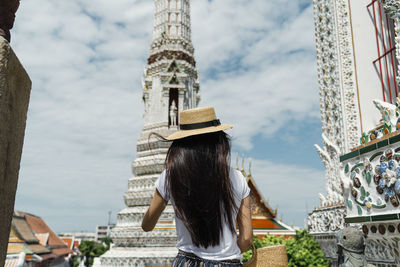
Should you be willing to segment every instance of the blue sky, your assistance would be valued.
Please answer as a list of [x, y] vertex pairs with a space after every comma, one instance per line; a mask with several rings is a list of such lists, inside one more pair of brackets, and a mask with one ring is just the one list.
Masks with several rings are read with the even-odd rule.
[[[153, 1], [145, 0], [71, 0], [67, 1], [25, 0], [21, 4], [12, 33], [12, 46], [29, 74], [33, 83], [16, 202], [16, 209], [32, 213], [44, 218], [56, 232], [75, 231], [94, 231], [96, 225], [107, 223], [109, 209], [115, 222], [117, 212], [124, 207], [122, 196], [127, 189], [127, 181], [132, 176], [131, 165], [136, 153], [136, 141], [143, 127], [143, 111], [141, 81], [152, 37]], [[321, 136], [312, 7], [311, 1], [293, 0], [266, 1], [262, 0], [192, 0], [191, 4], [192, 22], [192, 36], [200, 79], [201, 106], [213, 105], [222, 122], [235, 124], [235, 128], [229, 132], [233, 137], [232, 158], [244, 155], [246, 170], [251, 157], [253, 175], [262, 193], [274, 209], [279, 204], [279, 213], [288, 225], [294, 221], [297, 226], [303, 226], [307, 205], [309, 210], [318, 205], [318, 192], [324, 192], [324, 169], [312, 144], [321, 143]]]

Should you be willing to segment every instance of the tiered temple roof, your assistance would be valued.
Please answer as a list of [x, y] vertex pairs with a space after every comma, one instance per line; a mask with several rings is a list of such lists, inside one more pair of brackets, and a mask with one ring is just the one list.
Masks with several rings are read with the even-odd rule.
[[[269, 205], [268, 201], [265, 200], [257, 186], [253, 177], [249, 165], [249, 170], [247, 175], [242, 165], [241, 171], [246, 179], [250, 189], [252, 217], [253, 233], [258, 236], [262, 237], [267, 234], [276, 235], [295, 235], [295, 230], [291, 227], [282, 222], [282, 220], [277, 220], [277, 209], [273, 210]], [[235, 169], [239, 170], [238, 165]]]
[[47, 225], [41, 218], [31, 214], [15, 211], [13, 216], [9, 239], [9, 245], [8, 243], [6, 265], [15, 261], [17, 255], [25, 254], [25, 262], [40, 262], [40, 264], [48, 265], [56, 261], [64, 261], [64, 257], [68, 256], [72, 252], [67, 246]]

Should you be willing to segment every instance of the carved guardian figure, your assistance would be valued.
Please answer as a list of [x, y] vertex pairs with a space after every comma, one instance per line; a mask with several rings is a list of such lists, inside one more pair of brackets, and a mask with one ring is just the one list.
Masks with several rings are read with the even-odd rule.
[[364, 253], [365, 247], [365, 241], [362, 232], [357, 229], [348, 227], [340, 231], [337, 237], [338, 239], [338, 254], [339, 260], [338, 258], [339, 267], [374, 267], [375, 265], [368, 264], [365, 257]]
[[11, 37], [10, 33], [10, 29], [12, 29], [14, 24], [15, 18], [15, 14], [18, 9], [20, 2], [20, 0], [0, 0], [0, 36], [4, 37], [6, 40], [10, 42]]

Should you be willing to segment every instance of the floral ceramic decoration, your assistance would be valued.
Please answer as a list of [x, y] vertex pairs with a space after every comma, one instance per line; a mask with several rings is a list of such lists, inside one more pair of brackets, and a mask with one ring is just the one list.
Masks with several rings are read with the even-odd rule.
[[386, 208], [389, 202], [394, 207], [399, 206], [400, 188], [400, 167], [399, 163], [400, 155], [396, 155], [393, 149], [386, 149], [385, 151], [376, 153], [369, 157], [365, 157], [355, 161], [352, 165], [349, 161], [344, 167], [344, 173], [350, 180], [350, 195], [346, 202], [348, 208], [351, 209], [356, 208], [357, 215], [365, 215], [370, 214], [373, 210]]
[[368, 143], [369, 139], [369, 137], [367, 133], [363, 132], [363, 133], [360, 139], [360, 142], [362, 145]]
[[394, 207], [398, 207], [400, 203], [400, 154], [397, 154], [393, 149], [389, 148], [381, 152], [376, 152], [371, 156], [362, 158], [356, 161], [352, 164], [349, 162], [345, 164], [344, 173], [350, 180], [349, 187], [350, 185], [349, 197], [346, 201], [348, 209], [353, 209], [354, 205], [358, 215], [366, 215], [370, 213], [375, 209], [381, 209], [386, 208], [389, 203]]
[[369, 136], [371, 140], [371, 141], [376, 139], [378, 135], [378, 132], [375, 130], [371, 132]]
[[400, 130], [400, 117], [397, 121], [396, 126], [396, 130]]

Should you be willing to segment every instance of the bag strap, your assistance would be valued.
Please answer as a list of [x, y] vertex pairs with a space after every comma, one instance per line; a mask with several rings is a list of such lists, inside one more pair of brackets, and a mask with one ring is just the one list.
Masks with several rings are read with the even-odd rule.
[[257, 256], [257, 250], [254, 245], [254, 243], [251, 244], [252, 252], [252, 257], [249, 261], [244, 264], [243, 263], [243, 267], [248, 267], [255, 266], [254, 264], [256, 260]]

